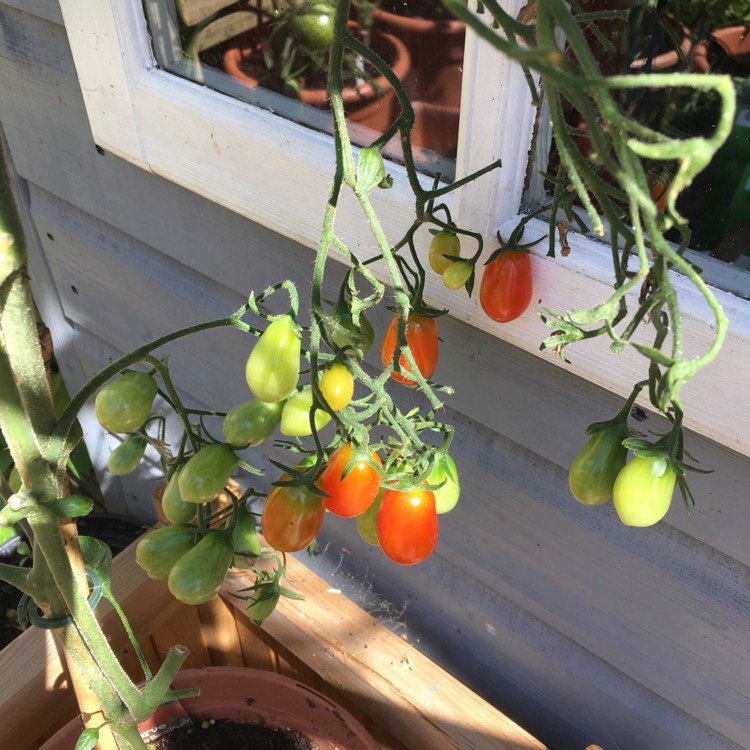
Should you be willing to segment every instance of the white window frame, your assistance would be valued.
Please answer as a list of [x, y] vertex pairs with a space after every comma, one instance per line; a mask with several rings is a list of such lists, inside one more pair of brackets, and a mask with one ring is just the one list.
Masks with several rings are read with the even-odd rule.
[[[152, 54], [141, 0], [60, 0], [62, 10], [94, 139], [99, 146], [143, 168], [184, 186], [308, 247], [316, 248], [333, 166], [331, 137], [159, 69]], [[469, 31], [466, 42], [460, 131], [456, 171], [458, 178], [500, 157], [504, 167], [457, 191], [448, 201], [457, 224], [481, 231], [491, 251], [498, 228], [505, 236], [517, 221], [535, 112], [521, 71]], [[530, 309], [517, 321], [499, 325], [483, 315], [476, 292], [470, 300], [464, 292], [448, 292], [434, 275], [429, 278], [425, 298], [434, 305], [449, 307], [451, 315], [521, 348], [563, 366], [588, 381], [625, 396], [646, 371], [644, 359], [633, 350], [612, 356], [603, 337], [569, 348], [570, 365], [548, 352], [539, 353], [539, 344], [550, 332], [538, 319], [544, 308], [560, 312], [580, 308], [604, 299], [611, 286], [610, 254], [601, 244], [581, 235], [570, 235], [571, 254], [548, 260], [544, 241], [534, 252], [535, 295]], [[720, 357], [685, 386], [683, 394], [687, 426], [745, 455], [750, 455], [750, 423], [744, 391], [750, 371], [750, 302], [716, 289], [730, 321], [730, 332]], [[376, 206], [388, 236], [395, 238], [411, 223], [413, 201], [402, 169], [394, 164], [389, 169], [396, 181], [392, 190], [377, 192]], [[679, 277], [674, 285], [682, 296], [684, 336], [698, 354], [708, 346], [714, 327], [706, 306], [692, 286]], [[354, 201], [343, 200], [338, 213], [338, 231], [365, 258], [377, 251]], [[524, 239], [542, 236], [548, 229], [542, 222], [530, 221]], [[525, 0], [504, 0], [505, 9], [516, 14]], [[472, 72], [482, 68], [481, 82]]]

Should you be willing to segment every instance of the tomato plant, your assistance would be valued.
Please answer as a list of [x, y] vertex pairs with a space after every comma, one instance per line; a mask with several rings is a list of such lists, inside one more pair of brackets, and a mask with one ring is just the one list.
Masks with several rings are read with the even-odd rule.
[[320, 380], [319, 386], [321, 393], [329, 407], [335, 412], [339, 411], [347, 406], [353, 397], [354, 389], [354, 379], [352, 375], [344, 364], [339, 362], [335, 362], [324, 372]]
[[[280, 551], [287, 552], [297, 552], [307, 547], [317, 536], [322, 526], [325, 514], [324, 498], [314, 493], [306, 485], [294, 486], [274, 486], [266, 499], [262, 513], [261, 530], [269, 545]], [[289, 476], [285, 475], [281, 478], [287, 480]]]
[[[344, 477], [343, 471], [354, 455], [353, 445], [347, 443], [337, 448], [331, 456], [319, 480], [319, 486], [326, 493], [325, 506], [330, 512], [343, 517], [354, 517], [365, 511], [373, 502], [380, 487], [381, 477], [377, 470], [364, 459], [358, 460]], [[379, 466], [383, 465], [377, 453], [373, 452], [370, 459]]]
[[615, 479], [626, 463], [628, 450], [621, 443], [627, 435], [622, 425], [614, 425], [609, 428], [595, 432], [575, 457], [570, 467], [568, 477], [571, 493], [582, 504], [592, 506], [603, 504], [611, 498]]
[[438, 522], [433, 492], [417, 488], [407, 491], [385, 489], [376, 516], [376, 527], [378, 540], [383, 551], [390, 559], [400, 564], [409, 565], [419, 563], [428, 557], [436, 545], [438, 537]]
[[333, 21], [336, 7], [326, 2], [318, 2], [296, 13], [291, 20], [292, 32], [302, 46], [309, 51], [319, 51], [327, 49], [330, 45], [333, 37]]
[[531, 301], [533, 291], [531, 259], [528, 252], [513, 249], [500, 251], [485, 267], [480, 286], [480, 304], [485, 313], [492, 319], [498, 322], [509, 322], [519, 317], [528, 307]]
[[653, 525], [665, 516], [670, 506], [677, 478], [676, 474], [665, 457], [661, 455], [653, 456], [643, 456], [635, 455], [625, 465], [618, 474], [613, 487], [613, 498], [614, 506], [623, 524], [629, 526], [644, 527]]
[[239, 449], [259, 445], [272, 435], [280, 421], [283, 402], [268, 403], [257, 399], [251, 399], [233, 407], [225, 416], [222, 428], [225, 439], [230, 446]]
[[447, 256], [460, 256], [460, 241], [458, 236], [454, 233], [444, 229], [433, 236], [430, 243], [428, 257], [431, 268], [438, 274], [442, 276], [448, 268], [452, 266], [455, 261]]
[[142, 372], [125, 372], [117, 379], [101, 388], [95, 399], [95, 413], [98, 421], [108, 432], [119, 433], [130, 433], [142, 425], [149, 416], [157, 390], [157, 383], [150, 374]]
[[160, 580], [167, 578], [175, 563], [185, 554], [195, 546], [199, 532], [195, 526], [183, 524], [175, 524], [158, 528], [141, 537], [137, 543], [136, 550], [136, 561], [151, 579]]
[[145, 452], [147, 445], [146, 439], [141, 435], [134, 433], [127, 436], [124, 441], [111, 452], [108, 461], [108, 466], [109, 470], [113, 475], [118, 476], [126, 475], [134, 471], [140, 462]]
[[248, 358], [246, 366], [246, 378], [249, 388], [256, 397], [262, 401], [273, 403], [284, 400], [294, 391], [298, 382], [300, 369], [301, 339], [296, 326], [291, 316], [285, 315], [271, 322], [255, 344]]
[[[310, 415], [313, 405], [313, 395], [311, 387], [307, 386], [290, 398], [284, 404], [281, 415], [280, 432], [284, 435], [292, 437], [302, 437], [312, 435], [312, 430], [310, 424]], [[330, 415], [322, 409], [316, 409], [314, 417], [316, 430], [321, 430], [331, 419]]]
[[456, 465], [452, 457], [446, 454], [437, 460], [427, 480], [428, 485], [443, 485], [437, 489], [433, 490], [435, 501], [436, 512], [440, 514], [447, 513], [455, 507], [459, 499], [460, 493], [460, 488], [457, 469]]
[[[406, 340], [419, 371], [424, 378], [429, 378], [433, 373], [437, 365], [439, 353], [438, 328], [435, 318], [410, 314], [406, 324]], [[381, 361], [384, 367], [389, 366], [392, 362], [398, 338], [398, 314], [394, 314], [386, 330], [381, 347]], [[395, 380], [410, 386], [415, 386], [417, 382], [404, 375], [394, 371], [390, 376]], [[407, 373], [413, 372], [404, 355], [400, 355], [399, 362], [401, 369]]]
[[238, 458], [232, 449], [226, 444], [218, 443], [204, 446], [185, 464], [179, 476], [178, 483], [180, 495], [185, 502], [196, 503], [209, 502], [222, 492], [231, 474], [238, 464]]
[[162, 495], [161, 502], [162, 511], [167, 520], [174, 524], [187, 523], [195, 518], [197, 509], [196, 504], [185, 502], [182, 498], [179, 491], [179, 477], [182, 467], [178, 467], [174, 471], [169, 479]]
[[195, 546], [179, 558], [170, 571], [168, 578], [168, 587], [173, 596], [181, 602], [192, 605], [204, 603], [217, 594], [225, 578], [234, 554], [234, 548], [230, 536], [223, 531], [209, 530], [198, 542]]

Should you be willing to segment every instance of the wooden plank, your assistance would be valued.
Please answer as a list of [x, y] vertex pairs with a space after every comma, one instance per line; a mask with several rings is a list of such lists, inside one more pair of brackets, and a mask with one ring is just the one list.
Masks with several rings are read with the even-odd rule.
[[11, 7], [61, 26], [63, 23], [63, 19], [59, 4], [56, 0], [3, 0], [2, 5]]
[[[335, 592], [321, 579], [290, 558], [288, 574], [306, 595], [303, 602], [282, 600], [277, 611], [263, 626], [270, 635], [313, 669], [328, 683], [348, 693], [352, 701], [361, 707], [368, 706], [371, 714], [412, 750], [520, 750], [524, 748], [541, 750], [544, 746], [450, 675], [340, 594]], [[232, 592], [247, 585], [247, 578], [238, 572], [230, 574], [224, 591]]]
[[213, 599], [197, 608], [197, 612], [203, 641], [206, 646], [212, 666], [244, 666], [244, 660], [241, 648], [238, 648], [238, 631], [232, 606], [215, 596]]

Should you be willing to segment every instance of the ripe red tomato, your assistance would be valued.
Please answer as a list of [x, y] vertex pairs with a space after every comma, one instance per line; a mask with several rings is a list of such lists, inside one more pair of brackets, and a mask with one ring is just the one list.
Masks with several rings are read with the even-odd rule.
[[506, 250], [497, 255], [485, 268], [480, 287], [480, 303], [484, 311], [489, 317], [498, 322], [509, 322], [519, 317], [529, 306], [533, 292], [531, 259], [528, 253], [515, 250]]
[[[363, 459], [359, 460], [344, 478], [342, 473], [354, 454], [353, 446], [347, 443], [339, 447], [331, 456], [327, 466], [319, 479], [319, 487], [329, 495], [325, 500], [325, 505], [328, 510], [336, 515], [349, 518], [361, 514], [372, 504], [380, 488], [381, 478], [379, 473]], [[371, 459], [379, 465], [383, 465], [376, 452], [372, 452]]]
[[[307, 547], [317, 536], [323, 523], [325, 512], [324, 498], [314, 493], [306, 486], [274, 486], [266, 499], [262, 514], [261, 524], [262, 532], [268, 544], [278, 550], [285, 552], [297, 552]], [[288, 475], [284, 475], [282, 479], [289, 479]]]
[[429, 556], [436, 545], [438, 537], [438, 521], [433, 492], [417, 488], [407, 491], [385, 490], [376, 517], [377, 536], [384, 553], [392, 560], [400, 564], [409, 565], [419, 563]]
[[[436, 318], [413, 315], [408, 316], [406, 327], [406, 340], [416, 363], [418, 369], [424, 378], [429, 378], [437, 366], [439, 351], [438, 332]], [[398, 314], [394, 314], [386, 330], [381, 347], [381, 361], [384, 367], [389, 366], [392, 361], [398, 338]], [[410, 386], [416, 386], [416, 381], [394, 371], [390, 376], [395, 380]], [[403, 353], [398, 361], [403, 371], [411, 373], [412, 371]]]

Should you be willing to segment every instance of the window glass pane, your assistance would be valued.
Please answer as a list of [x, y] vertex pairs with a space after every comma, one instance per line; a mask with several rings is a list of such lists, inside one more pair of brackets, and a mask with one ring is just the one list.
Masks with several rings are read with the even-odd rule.
[[[163, 68], [327, 133], [332, 127], [327, 94], [328, 43], [330, 39], [335, 0], [144, 0], [156, 60]], [[419, 163], [428, 172], [438, 171], [450, 178], [455, 169], [465, 29], [462, 24], [450, 18], [437, 0], [352, 0], [349, 29], [384, 59], [403, 84], [415, 107], [415, 125], [411, 135]], [[356, 143], [367, 144], [389, 127], [401, 109], [391, 85], [350, 49], [346, 51], [343, 71], [346, 85], [344, 95], [351, 136]], [[385, 152], [396, 159], [400, 153], [400, 139], [395, 135]]]
[[[586, 34], [605, 74], [649, 72], [724, 73], [733, 77], [737, 101], [737, 109], [731, 134], [712, 162], [681, 195], [677, 202], [677, 211], [688, 219], [692, 231], [691, 248], [741, 268], [750, 268], [750, 25], [750, 0], [661, 0], [657, 3], [635, 0], [579, 0], [580, 12], [630, 10], [627, 18], [597, 20]], [[641, 123], [674, 138], [711, 135], [717, 123], [720, 104], [718, 95], [684, 87], [666, 89], [645, 87], [621, 94], [620, 105]], [[577, 148], [590, 162], [594, 150], [586, 133], [586, 124], [570, 105], [565, 117], [573, 132]], [[647, 168], [655, 199], [677, 170], [677, 162], [655, 161]], [[544, 117], [540, 119], [539, 145], [530, 174], [541, 169], [554, 173], [557, 162], [554, 145], [548, 163]], [[528, 200], [530, 205], [540, 200], [542, 180], [529, 180]], [[745, 296], [750, 295], [750, 278], [743, 273], [739, 291]], [[732, 291], [738, 291], [738, 285], [732, 281]], [[678, 241], [675, 231], [669, 238]], [[608, 177], [602, 170], [600, 174], [605, 181]]]

